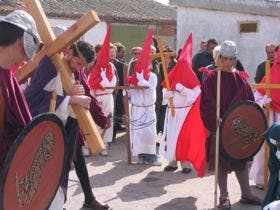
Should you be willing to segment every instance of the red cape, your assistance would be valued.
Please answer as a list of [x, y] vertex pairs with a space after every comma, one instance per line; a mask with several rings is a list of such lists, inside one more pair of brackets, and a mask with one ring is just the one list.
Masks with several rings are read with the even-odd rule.
[[[200, 102], [201, 96], [199, 95], [187, 116], [184, 122], [180, 132], [177, 140], [176, 151], [176, 160], [181, 161], [190, 161], [198, 173], [198, 176], [202, 177], [205, 175], [206, 165], [206, 153], [205, 149], [206, 145], [207, 130], [204, 126], [200, 113]], [[171, 90], [175, 90], [175, 84], [180, 83], [186, 87], [192, 89], [200, 85], [200, 83], [191, 66], [192, 50], [192, 35], [191, 33], [187, 40], [181, 53], [177, 63], [171, 71], [168, 76]], [[165, 87], [165, 82], [163, 82], [163, 86]]]
[[199, 177], [203, 177], [205, 175], [206, 167], [206, 148], [207, 130], [204, 126], [200, 113], [200, 105], [201, 95], [199, 95], [196, 101], [192, 107], [185, 120], [180, 133], [177, 140], [176, 153], [176, 161], [190, 161], [197, 172]]

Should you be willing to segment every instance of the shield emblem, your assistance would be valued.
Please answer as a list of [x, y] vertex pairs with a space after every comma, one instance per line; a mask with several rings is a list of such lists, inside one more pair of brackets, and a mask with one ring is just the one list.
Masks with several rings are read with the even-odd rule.
[[51, 202], [56, 192], [60, 182], [62, 171], [63, 173], [66, 157], [66, 133], [62, 122], [55, 114], [47, 113], [35, 117], [24, 129], [17, 138], [14, 143], [7, 156], [0, 178], [0, 209], [5, 210], [16, 210], [47, 209]]
[[263, 109], [259, 105], [254, 102], [250, 101], [243, 101], [236, 104], [229, 108], [225, 114], [224, 114], [221, 126], [220, 133], [221, 146], [223, 155], [233, 161], [246, 161], [252, 158], [258, 151], [261, 147], [263, 143], [264, 139], [263, 134], [267, 127], [267, 123]]

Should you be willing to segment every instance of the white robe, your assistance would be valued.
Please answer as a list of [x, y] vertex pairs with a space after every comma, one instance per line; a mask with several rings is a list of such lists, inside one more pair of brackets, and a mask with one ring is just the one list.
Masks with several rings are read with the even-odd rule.
[[[249, 174], [250, 179], [251, 179], [257, 184], [263, 184], [264, 182], [264, 164], [265, 150], [264, 143], [263, 145], [259, 151], [254, 157], [253, 161]], [[270, 114], [270, 126], [274, 123], [278, 121], [279, 123], [280, 119], [280, 113], [273, 112], [271, 109]], [[254, 95], [256, 103], [258, 103], [262, 108], [264, 104], [263, 100], [263, 96], [257, 91], [255, 91]]]
[[[176, 148], [177, 140], [183, 124], [193, 104], [199, 95], [201, 91], [199, 86], [197, 86], [193, 89], [185, 88], [186, 95], [181, 94], [177, 91], [173, 91], [173, 99], [175, 110], [175, 114], [174, 118], [171, 114], [171, 109], [169, 108], [170, 104], [168, 102], [168, 107], [166, 113], [167, 113], [165, 119], [164, 131], [160, 142], [160, 154], [164, 156], [168, 161], [172, 161], [176, 160]], [[162, 90], [165, 91], [167, 90]]]
[[151, 72], [148, 81], [149, 85], [149, 89], [131, 89], [128, 91], [128, 95], [130, 98], [131, 107], [130, 126], [130, 135], [131, 139], [132, 155], [135, 156], [142, 153], [151, 154], [156, 154], [156, 139], [157, 135], [156, 130], [156, 117], [155, 106], [154, 104], [156, 100], [156, 94], [157, 78], [155, 74]]
[[[112, 119], [113, 119], [114, 109], [114, 99], [112, 94], [114, 90], [112, 89], [107, 89], [103, 90], [99, 89], [94, 89], [96, 90], [92, 90], [94, 95], [99, 103], [105, 116], [107, 116], [110, 114], [112, 115]], [[113, 77], [111, 81], [108, 80], [108, 78], [105, 78], [100, 82], [101, 86], [106, 87], [115, 87], [116, 85], [117, 80], [115, 75], [113, 75]], [[105, 143], [112, 142], [113, 132], [113, 126], [109, 127], [111, 128], [106, 129], [106, 130], [103, 137], [102, 135], [103, 140]], [[98, 126], [97, 127], [100, 134], [101, 135], [103, 134], [104, 129], [103, 129]]]

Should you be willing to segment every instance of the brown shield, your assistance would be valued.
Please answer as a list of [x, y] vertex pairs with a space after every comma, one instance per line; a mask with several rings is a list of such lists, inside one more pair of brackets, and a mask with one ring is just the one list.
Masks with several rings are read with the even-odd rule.
[[60, 119], [54, 114], [47, 113], [40, 115], [32, 120], [24, 129], [17, 138], [10, 151], [5, 162], [3, 170], [0, 177], [0, 209], [7, 210], [14, 210], [47, 209], [51, 202], [58, 188], [63, 170], [66, 153], [66, 133], [63, 125]]
[[243, 101], [229, 108], [225, 114], [224, 114], [220, 131], [221, 146], [223, 155], [230, 159], [234, 161], [245, 161], [251, 159], [258, 151], [262, 145], [264, 140], [263, 134], [267, 127], [266, 119], [263, 110], [259, 105], [254, 102], [250, 101]]

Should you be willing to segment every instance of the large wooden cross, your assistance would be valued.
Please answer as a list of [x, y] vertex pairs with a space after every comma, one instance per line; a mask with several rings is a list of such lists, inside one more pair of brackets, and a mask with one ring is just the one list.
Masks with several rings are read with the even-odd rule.
[[[163, 52], [163, 46], [160, 37], [157, 37], [157, 38], [159, 53], [149, 55], [151, 56], [149, 57], [153, 59], [160, 58], [162, 63], [162, 67], [164, 75], [166, 85], [166, 89], [169, 90], [170, 90], [170, 85], [168, 77], [168, 73], [166, 63], [166, 57], [175, 57], [176, 55], [176, 53], [174, 52]], [[174, 118], [175, 115], [175, 112], [173, 98], [169, 98], [169, 101], [171, 110], [171, 114]]]
[[[72, 74], [67, 63], [64, 59], [64, 55], [61, 52], [72, 43], [78, 39], [82, 35], [99, 22], [99, 18], [94, 11], [91, 11], [80, 19], [64, 33], [56, 39], [42, 7], [39, 0], [23, 0], [28, 12], [33, 16], [36, 22], [37, 28], [41, 38], [44, 44], [44, 48], [39, 52], [33, 60], [28, 63], [21, 69], [16, 74], [17, 79], [21, 82], [28, 78], [36, 68], [43, 57], [45, 55], [49, 56], [55, 65], [57, 70], [61, 72], [61, 76], [64, 90], [71, 96], [72, 82]], [[72, 105], [72, 108], [75, 114], [81, 128], [90, 146], [92, 153], [96, 154], [106, 148], [89, 111], [85, 109], [79, 105]]]
[[[280, 89], [280, 84], [271, 84], [270, 81], [270, 62], [271, 61], [267, 60], [265, 62], [265, 71], [266, 83], [264, 84], [252, 84], [250, 85], [254, 88], [261, 88], [265, 89], [266, 94], [269, 98], [270, 96], [270, 90], [273, 89]], [[267, 143], [265, 143], [265, 148], [264, 167], [264, 190], [267, 191], [268, 185], [268, 165], [269, 149]], [[268, 127], [271, 126], [270, 123], [270, 104], [267, 104], [265, 107], [265, 111], [267, 122]]]

